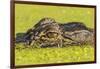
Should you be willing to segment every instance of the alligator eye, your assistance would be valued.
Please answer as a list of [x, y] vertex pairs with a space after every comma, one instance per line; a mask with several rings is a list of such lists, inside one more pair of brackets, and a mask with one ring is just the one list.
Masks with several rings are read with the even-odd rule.
[[54, 38], [58, 36], [58, 34], [54, 32], [49, 32], [46, 34], [48, 38]]

